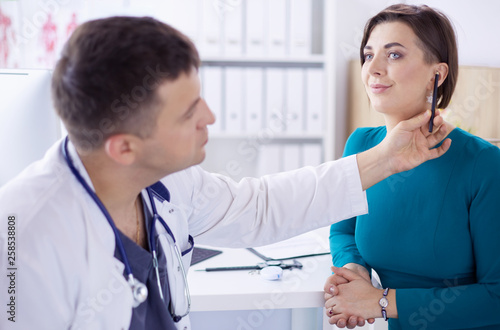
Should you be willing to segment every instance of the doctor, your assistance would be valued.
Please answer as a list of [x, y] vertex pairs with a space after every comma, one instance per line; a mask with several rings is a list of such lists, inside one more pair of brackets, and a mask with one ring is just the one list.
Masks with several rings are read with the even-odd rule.
[[[45, 156], [0, 190], [0, 236], [2, 260], [6, 257], [12, 231], [7, 231], [6, 219], [15, 219], [16, 264], [15, 285], [15, 323], [3, 315], [0, 321], [1, 329], [190, 329], [188, 313], [190, 304], [186, 274], [194, 241], [215, 246], [246, 247], [267, 244], [367, 212], [364, 189], [394, 173], [410, 169], [429, 159], [439, 157], [449, 148], [450, 140], [431, 150], [447, 133], [440, 117], [436, 117], [434, 134], [427, 133], [428, 113], [401, 123], [381, 144], [366, 152], [340, 160], [281, 174], [245, 179], [238, 183], [220, 175], [208, 173], [197, 166], [205, 157], [204, 147], [208, 140], [207, 126], [216, 120], [200, 94], [198, 52], [183, 34], [152, 18], [115, 17], [87, 22], [75, 30], [65, 47], [53, 74], [53, 97], [54, 105], [69, 134], [69, 139], [63, 139], [54, 145]], [[2, 276], [2, 298], [12, 283]]]

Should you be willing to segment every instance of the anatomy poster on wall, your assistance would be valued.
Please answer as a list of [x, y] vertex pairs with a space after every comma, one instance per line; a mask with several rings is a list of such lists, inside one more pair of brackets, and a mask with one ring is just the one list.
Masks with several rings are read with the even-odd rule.
[[21, 55], [22, 53], [18, 42], [20, 15], [19, 16], [20, 7], [18, 2], [6, 2], [0, 4], [0, 68], [16, 68], [20, 66], [21, 62]]
[[76, 1], [60, 0], [44, 0], [36, 1], [32, 0], [20, 1], [0, 1], [0, 68], [42, 68], [52, 69], [60, 55], [63, 45], [77, 26], [88, 18], [88, 1], [80, 0]]

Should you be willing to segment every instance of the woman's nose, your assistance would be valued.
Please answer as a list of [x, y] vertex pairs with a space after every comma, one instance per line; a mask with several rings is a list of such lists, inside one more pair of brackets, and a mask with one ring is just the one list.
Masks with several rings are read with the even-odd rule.
[[386, 70], [383, 60], [382, 56], [373, 56], [373, 58], [367, 63], [365, 64], [368, 64], [368, 70], [369, 74], [375, 76], [379, 76], [385, 74], [385, 70]]

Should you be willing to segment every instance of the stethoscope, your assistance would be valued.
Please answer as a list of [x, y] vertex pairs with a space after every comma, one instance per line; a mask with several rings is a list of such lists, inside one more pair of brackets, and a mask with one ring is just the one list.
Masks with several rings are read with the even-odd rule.
[[[147, 299], [148, 295], [148, 290], [146, 286], [134, 277], [131, 269], [130, 264], [118, 231], [109, 213], [94, 191], [91, 188], [75, 167], [69, 155], [67, 146], [69, 140], [66, 136], [62, 149], [63, 155], [69, 168], [79, 182], [84, 188], [100, 209], [103, 214], [106, 218], [114, 233], [117, 246], [124, 263], [126, 276], [132, 292], [133, 298], [133, 308], [137, 307]], [[187, 311], [182, 315], [176, 315], [174, 304], [170, 304], [170, 312], [175, 322], [180, 321], [182, 317], [188, 315], [190, 311], [191, 302], [186, 273], [182, 260], [181, 252], [177, 246], [173, 233], [162, 217], [158, 214], [154, 200], [155, 195], [150, 187], [146, 188], [152, 208], [153, 214], [153, 218], [150, 225], [150, 229], [149, 242], [152, 253], [154, 267], [158, 286], [161, 299], [165, 302], [160, 280], [158, 261], [157, 257], [155, 239], [155, 224], [157, 220], [161, 223], [173, 241], [173, 247], [180, 267], [182, 272], [184, 283], [184, 291], [187, 302]]]

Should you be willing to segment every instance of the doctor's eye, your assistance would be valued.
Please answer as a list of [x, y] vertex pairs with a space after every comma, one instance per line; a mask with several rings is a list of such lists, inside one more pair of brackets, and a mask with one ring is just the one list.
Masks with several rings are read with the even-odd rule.
[[364, 59], [365, 61], [369, 61], [369, 60], [373, 59], [373, 54], [367, 53], [364, 54]]

